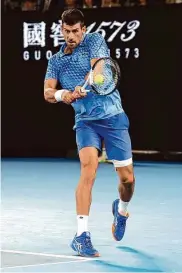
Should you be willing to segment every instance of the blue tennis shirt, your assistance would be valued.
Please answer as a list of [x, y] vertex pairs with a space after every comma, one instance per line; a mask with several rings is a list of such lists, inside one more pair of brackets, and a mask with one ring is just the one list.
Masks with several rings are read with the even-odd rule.
[[[104, 39], [101, 34], [97, 33], [90, 33], [84, 35], [82, 42], [74, 49], [73, 53], [69, 54], [65, 54], [64, 50], [66, 46], [66, 43], [62, 45], [59, 52], [53, 55], [49, 60], [46, 74], [45, 79], [56, 79], [61, 84], [62, 88], [67, 90], [74, 91], [75, 87], [83, 85], [86, 74], [90, 71], [91, 67], [91, 59], [111, 56], [107, 45]], [[123, 112], [120, 96], [118, 90], [107, 96], [100, 96], [93, 93], [89, 92], [85, 98], [79, 99], [72, 104], [75, 111], [75, 121], [76, 123], [81, 120], [95, 120], [108, 118], [117, 114]]]

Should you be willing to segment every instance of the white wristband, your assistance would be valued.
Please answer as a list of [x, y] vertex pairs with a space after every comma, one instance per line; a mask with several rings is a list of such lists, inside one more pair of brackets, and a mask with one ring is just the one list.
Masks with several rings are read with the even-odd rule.
[[61, 90], [57, 90], [54, 95], [57, 102], [61, 102], [62, 100], [62, 96], [63, 92], [70, 92], [68, 90], [62, 89]]

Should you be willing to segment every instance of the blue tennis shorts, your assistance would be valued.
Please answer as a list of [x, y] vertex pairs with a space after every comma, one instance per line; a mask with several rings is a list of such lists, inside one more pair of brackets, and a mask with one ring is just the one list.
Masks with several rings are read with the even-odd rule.
[[94, 147], [101, 151], [102, 147], [102, 141], [104, 141], [105, 146], [107, 155], [109, 160], [113, 160], [122, 161], [127, 160], [132, 158], [132, 153], [131, 142], [128, 130], [129, 126], [129, 121], [127, 115], [123, 112], [106, 119], [94, 120], [83, 120], [78, 122], [75, 127], [76, 129], [76, 139], [78, 151], [85, 147]]

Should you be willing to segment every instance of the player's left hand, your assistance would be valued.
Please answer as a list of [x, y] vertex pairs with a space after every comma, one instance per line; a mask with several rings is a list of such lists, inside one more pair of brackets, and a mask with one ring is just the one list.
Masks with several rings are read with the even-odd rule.
[[88, 94], [87, 93], [82, 91], [81, 88], [83, 87], [79, 86], [76, 86], [74, 91], [73, 94], [73, 95], [75, 99], [79, 99], [84, 97]]

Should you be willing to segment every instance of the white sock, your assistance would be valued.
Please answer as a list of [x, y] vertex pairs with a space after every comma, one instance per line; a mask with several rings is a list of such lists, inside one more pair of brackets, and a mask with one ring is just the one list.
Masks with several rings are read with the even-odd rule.
[[104, 148], [102, 148], [102, 156], [106, 158], [107, 158], [107, 156], [106, 149]]
[[77, 232], [77, 236], [79, 236], [84, 232], [88, 231], [88, 216], [84, 215], [77, 215], [77, 228], [78, 226]]
[[129, 202], [125, 202], [120, 199], [119, 201], [118, 208], [118, 212], [123, 215], [126, 215], [127, 213], [127, 209]]

